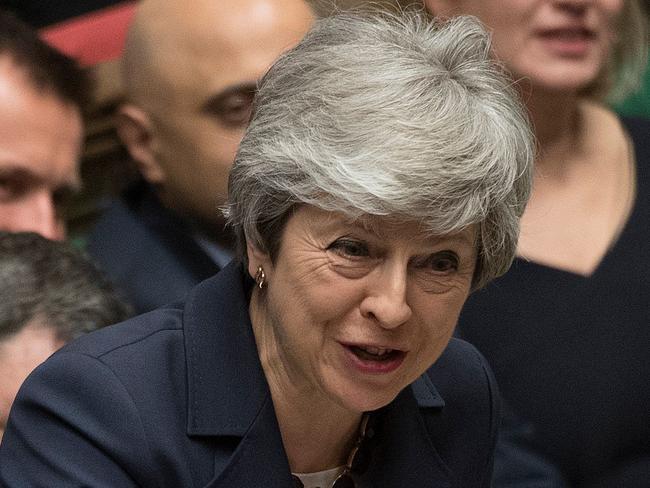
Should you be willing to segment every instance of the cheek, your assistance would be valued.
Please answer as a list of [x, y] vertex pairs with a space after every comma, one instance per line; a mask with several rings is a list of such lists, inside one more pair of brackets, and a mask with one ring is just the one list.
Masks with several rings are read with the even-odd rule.
[[481, 19], [492, 33], [493, 45], [494, 50], [499, 57], [503, 58], [508, 56], [513, 57], [516, 53], [522, 47], [522, 43], [531, 35], [532, 21], [533, 14], [521, 8], [514, 7], [507, 13], [501, 12], [494, 15], [491, 12], [486, 14], [481, 15]]
[[0, 201], [0, 230], [8, 231], [12, 230], [11, 227], [13, 223], [16, 219], [14, 215], [13, 205], [9, 203], [4, 203]]
[[300, 265], [294, 260], [295, 266], [290, 270], [277, 277], [279, 286], [273, 289], [269, 298], [275, 301], [279, 317], [287, 317], [293, 322], [299, 323], [303, 334], [320, 334], [324, 331], [329, 332], [348, 323], [357, 308], [361, 286], [359, 281], [340, 279], [333, 279], [331, 274], [324, 272], [319, 260], [315, 260], [310, 266]]
[[433, 295], [423, 296], [419, 298], [414, 308], [417, 310], [417, 314], [425, 335], [430, 338], [433, 342], [448, 340], [452, 333], [456, 325], [462, 308], [466, 300], [468, 292], [460, 289], [454, 290], [446, 296], [440, 295]]
[[0, 385], [0, 418], [3, 425], [5, 424], [12, 404], [18, 391], [20, 386], [29, 373], [25, 372], [23, 375], [22, 371], [18, 371], [16, 374], [5, 377]]
[[313, 330], [319, 324], [326, 324], [339, 314], [342, 305], [339, 296], [328, 287], [319, 286], [299, 280], [291, 280], [288, 285], [274, 291], [269, 298], [274, 301], [280, 317], [284, 316], [299, 322], [308, 330]]
[[186, 167], [193, 159], [197, 150], [196, 137], [189, 124], [183, 123], [179, 120], [169, 120], [162, 126], [156, 128], [153, 150], [155, 156], [164, 166], [166, 172], [172, 172], [175, 170], [182, 175], [187, 173]]
[[609, 38], [613, 43], [616, 40], [617, 34], [620, 30], [626, 27], [620, 23], [623, 21], [624, 3], [625, 2], [613, 0], [614, 1], [605, 2], [602, 6], [602, 12], [603, 22], [609, 30]]
[[426, 324], [426, 331], [419, 340], [422, 347], [417, 359], [419, 372], [428, 369], [440, 356], [446, 348], [455, 328], [458, 318], [458, 313], [447, 311], [447, 316], [438, 315], [435, 322]]
[[313, 293], [307, 293], [291, 287], [284, 287], [275, 289], [268, 288], [266, 308], [269, 320], [272, 325], [276, 343], [283, 351], [282, 355], [293, 358], [289, 361], [310, 362], [308, 358], [321, 350], [329, 329], [328, 324], [332, 323], [331, 310], [327, 306], [326, 298]]
[[234, 161], [237, 150], [243, 136], [243, 131], [221, 130], [212, 130], [208, 131], [200, 147], [204, 148], [204, 153], [206, 158], [216, 163], [220, 167], [230, 169]]
[[616, 17], [622, 13], [624, 9], [625, 5], [625, 0], [601, 0], [600, 3], [601, 7], [605, 14], [609, 17]]
[[211, 118], [204, 118], [195, 122], [191, 135], [187, 136], [187, 141], [191, 141], [192, 146], [195, 153], [195, 160], [199, 162], [204, 172], [213, 174], [216, 172], [220, 174], [228, 173], [234, 161], [235, 155], [244, 133], [244, 129], [227, 129], [223, 127]]

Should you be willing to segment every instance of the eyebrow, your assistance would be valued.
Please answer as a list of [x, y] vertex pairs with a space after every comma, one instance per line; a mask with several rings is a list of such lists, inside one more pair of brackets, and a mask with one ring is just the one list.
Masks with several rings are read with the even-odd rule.
[[[0, 165], [0, 179], [16, 179], [33, 186], [40, 185], [44, 185], [46, 182], [45, 178], [35, 173], [27, 168], [13, 165], [4, 166]], [[81, 182], [76, 178], [72, 181], [66, 181], [56, 187], [55, 191], [59, 191], [75, 193], [81, 190], [82, 186]]]
[[42, 177], [28, 169], [17, 166], [0, 166], [0, 178], [5, 178], [19, 179], [31, 183], [41, 184], [45, 181]]
[[257, 84], [253, 82], [246, 82], [248, 83], [243, 83], [232, 85], [217, 93], [209, 97], [201, 106], [201, 111], [208, 113], [219, 113], [224, 111], [224, 105], [228, 99], [234, 96], [243, 94], [247, 95], [256, 93], [257, 88]]

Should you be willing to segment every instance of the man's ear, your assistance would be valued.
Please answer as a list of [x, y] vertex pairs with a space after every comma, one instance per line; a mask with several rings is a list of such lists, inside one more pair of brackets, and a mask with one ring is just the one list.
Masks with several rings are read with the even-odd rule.
[[118, 134], [122, 142], [137, 165], [140, 172], [146, 181], [154, 185], [159, 185], [165, 180], [165, 173], [160, 165], [153, 149], [154, 137], [153, 125], [148, 114], [140, 108], [134, 105], [128, 104], [124, 104], [118, 108], [116, 116], [116, 125]]
[[451, 7], [448, 0], [425, 0], [423, 1], [425, 9], [433, 16], [449, 17], [452, 14]]
[[248, 262], [248, 269], [249, 275], [253, 278], [255, 278], [259, 266], [262, 266], [266, 275], [269, 276], [269, 272], [272, 272], [272, 263], [269, 254], [261, 250], [247, 239], [247, 245], [246, 243]]

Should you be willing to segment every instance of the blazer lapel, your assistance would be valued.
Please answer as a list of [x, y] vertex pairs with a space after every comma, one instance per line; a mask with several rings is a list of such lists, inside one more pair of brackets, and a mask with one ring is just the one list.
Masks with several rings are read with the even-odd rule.
[[261, 487], [270, 488], [287, 488], [293, 486], [288, 461], [286, 457], [270, 396], [269, 395], [259, 414], [252, 424], [250, 429], [242, 439], [227, 464], [205, 488], [257, 488]]

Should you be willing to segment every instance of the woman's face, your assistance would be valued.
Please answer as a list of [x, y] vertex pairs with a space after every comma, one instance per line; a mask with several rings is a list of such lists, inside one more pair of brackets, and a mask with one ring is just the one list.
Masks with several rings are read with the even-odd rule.
[[306, 398], [325, 398], [352, 412], [374, 410], [389, 403], [400, 391], [424, 372], [441, 354], [448, 342], [469, 292], [476, 260], [474, 228], [470, 228], [459, 234], [437, 238], [424, 237], [416, 224], [392, 224], [379, 218], [353, 222], [341, 214], [323, 211], [308, 206], [299, 208], [287, 222], [278, 256], [273, 265], [268, 257], [249, 247], [249, 271], [253, 276], [259, 264], [264, 267], [268, 284], [261, 300], [261, 315], [266, 333], [256, 335], [263, 363], [271, 364], [266, 376], [278, 386], [296, 389]]
[[467, 14], [476, 16], [493, 31], [493, 40], [495, 51], [517, 78], [526, 78], [535, 86], [554, 91], [579, 91], [594, 82], [600, 74], [606, 63], [616, 36], [617, 19], [624, 7], [624, 0], [424, 0], [428, 10], [435, 15], [449, 16]]

